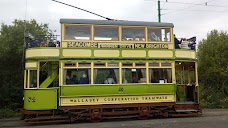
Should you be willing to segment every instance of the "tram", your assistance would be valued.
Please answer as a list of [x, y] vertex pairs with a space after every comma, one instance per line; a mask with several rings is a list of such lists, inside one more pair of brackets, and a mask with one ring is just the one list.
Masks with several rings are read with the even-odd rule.
[[[21, 112], [27, 122], [46, 121], [68, 121], [73, 122], [79, 120], [86, 120], [97, 121], [103, 119], [116, 118], [135, 117], [139, 119], [146, 119], [152, 117], [166, 117], [187, 116], [202, 115], [199, 103], [199, 90], [196, 51], [184, 46], [179, 49], [175, 49], [173, 29], [174, 25], [171, 23], [166, 23], [135, 21], [94, 20], [90, 19], [60, 19], [61, 27], [61, 39], [59, 47], [31, 47], [27, 48], [25, 53], [24, 90], [24, 107]], [[190, 42], [184, 40], [181, 45]]]

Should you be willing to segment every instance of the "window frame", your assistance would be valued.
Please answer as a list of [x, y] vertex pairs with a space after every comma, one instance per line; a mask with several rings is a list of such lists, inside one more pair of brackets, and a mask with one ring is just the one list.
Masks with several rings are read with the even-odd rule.
[[[157, 42], [162, 43], [160, 42], [165, 43], [171, 43], [172, 40], [171, 35], [171, 28], [169, 27], [147, 27], [147, 42]], [[160, 30], [161, 34], [160, 40], [151, 40], [149, 39], [150, 31], [153, 30], [154, 28], [155, 30], [158, 29]], [[169, 34], [169, 39], [171, 40], [168, 41], [161, 41], [163, 40], [162, 37], [162, 31], [163, 29], [168, 30], [169, 30], [170, 36]]]
[[[74, 41], [91, 41], [93, 36], [92, 37], [93, 31], [92, 33], [93, 29], [92, 24], [64, 24], [64, 25], [63, 40], [67, 41], [65, 40]], [[90, 35], [88, 40], [86, 39], [74, 39], [76, 38], [72, 39], [67, 39], [66, 36], [66, 31], [67, 29], [66, 28], [70, 26], [73, 27], [89, 27], [89, 29]]]
[[[138, 42], [146, 42], [146, 27], [144, 26], [121, 26], [120, 30], [121, 28], [121, 34], [120, 41], [124, 41], [128, 42], [132, 41], [131, 42], [133, 41]], [[134, 39], [130, 40], [123, 40], [123, 30], [124, 28], [133, 29], [143, 29], [143, 36], [144, 40], [132, 40]]]
[[[119, 34], [120, 36], [119, 26], [117, 25], [93, 25], [93, 39], [91, 40], [98, 41], [106, 41], [115, 42], [120, 40]], [[95, 31], [96, 27], [101, 28], [117, 28], [117, 40], [95, 40], [95, 36], [96, 30]]]

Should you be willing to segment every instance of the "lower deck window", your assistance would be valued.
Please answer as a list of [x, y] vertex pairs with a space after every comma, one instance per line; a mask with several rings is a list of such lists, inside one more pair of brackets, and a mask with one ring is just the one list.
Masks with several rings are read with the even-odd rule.
[[37, 88], [37, 70], [30, 70], [30, 75], [29, 88]]
[[65, 69], [64, 72], [64, 78], [65, 76], [64, 81], [65, 79], [64, 84], [68, 85], [71, 84], [90, 84], [91, 74], [91, 70], [89, 69]]
[[172, 83], [172, 69], [164, 68], [152, 68], [150, 69], [149, 70], [149, 79], [150, 83]]
[[108, 69], [94, 69], [94, 83], [97, 84], [118, 84], [119, 82], [119, 69], [113, 69], [115, 68], [111, 69], [110, 68]]
[[122, 83], [146, 83], [146, 69], [142, 68], [126, 68], [122, 69]]

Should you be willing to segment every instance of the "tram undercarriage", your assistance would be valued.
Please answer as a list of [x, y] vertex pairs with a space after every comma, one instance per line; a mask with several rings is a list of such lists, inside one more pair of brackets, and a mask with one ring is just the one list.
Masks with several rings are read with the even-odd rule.
[[60, 122], [74, 122], [83, 120], [84, 121], [98, 122], [105, 119], [124, 118], [136, 118], [142, 120], [152, 118], [160, 118], [175, 117], [198, 116], [202, 115], [202, 112], [200, 107], [198, 103], [190, 102], [176, 102], [178, 103], [172, 102], [168, 102], [170, 103], [158, 103], [136, 104], [128, 104], [106, 105], [96, 105], [90, 106], [92, 105], [84, 106], [67, 106], [61, 107], [60, 106], [58, 110], [35, 111], [23, 110], [20, 112], [24, 115], [23, 118], [26, 122], [32, 124], [37, 123]]

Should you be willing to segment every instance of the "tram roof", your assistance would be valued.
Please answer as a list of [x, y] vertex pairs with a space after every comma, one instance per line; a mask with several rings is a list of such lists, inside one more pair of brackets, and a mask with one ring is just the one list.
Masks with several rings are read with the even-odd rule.
[[87, 19], [60, 19], [60, 23], [65, 24], [87, 24], [104, 25], [115, 25], [132, 26], [143, 26], [160, 27], [174, 27], [173, 23], [164, 23], [154, 22], [138, 21], [133, 21], [117, 20], [103, 20]]

